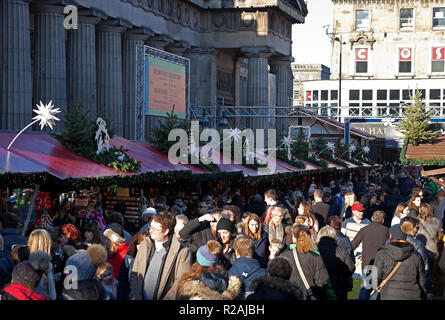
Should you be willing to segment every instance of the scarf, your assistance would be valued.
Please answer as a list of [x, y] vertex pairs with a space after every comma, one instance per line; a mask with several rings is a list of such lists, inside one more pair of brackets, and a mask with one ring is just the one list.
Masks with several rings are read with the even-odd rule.
[[268, 228], [269, 238], [269, 242], [270, 242], [274, 239], [278, 239], [282, 244], [284, 240], [284, 230], [283, 225], [281, 222], [277, 225], [276, 225], [271, 221], [270, 220]]
[[17, 283], [13, 283], [3, 289], [5, 290], [3, 291], [9, 294], [19, 300], [47, 300], [47, 298], [41, 295], [27, 287], [23, 285]]

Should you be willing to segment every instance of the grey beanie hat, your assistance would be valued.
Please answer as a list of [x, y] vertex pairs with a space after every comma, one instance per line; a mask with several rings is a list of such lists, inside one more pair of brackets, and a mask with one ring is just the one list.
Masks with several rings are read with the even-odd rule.
[[81, 251], [71, 256], [67, 261], [64, 270], [64, 274], [71, 274], [74, 280], [80, 281], [83, 280], [89, 280], [93, 279], [95, 275], [97, 270], [97, 266], [101, 264], [106, 262], [107, 258], [107, 253], [105, 249], [102, 245], [91, 245], [87, 251]]

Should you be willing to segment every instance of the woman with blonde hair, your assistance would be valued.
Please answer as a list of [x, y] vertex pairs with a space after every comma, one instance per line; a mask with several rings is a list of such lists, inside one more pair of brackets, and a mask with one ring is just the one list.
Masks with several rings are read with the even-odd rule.
[[350, 218], [352, 215], [352, 210], [351, 208], [353, 204], [357, 202], [357, 199], [354, 193], [353, 192], [349, 192], [345, 194], [343, 207], [342, 207], [341, 211], [340, 216], [343, 222], [346, 219]]
[[242, 234], [249, 238], [253, 240], [254, 244], [254, 248], [255, 252], [253, 257], [257, 259], [260, 263], [262, 267], [267, 267], [267, 258], [269, 255], [268, 249], [269, 245], [269, 241], [268, 234], [265, 232], [260, 219], [257, 214], [250, 214], [246, 221], [244, 229]]
[[[322, 258], [318, 252], [315, 243], [312, 241], [310, 231], [305, 225], [294, 225], [292, 228], [292, 237], [295, 245], [290, 246], [290, 250], [284, 252], [279, 256], [288, 260], [292, 267], [292, 273], [290, 281], [296, 284], [303, 293], [306, 300], [307, 299], [327, 299], [326, 293], [329, 283], [329, 276]], [[297, 266], [297, 260], [301, 267], [301, 272]], [[304, 284], [306, 280], [308, 287]]]
[[42, 251], [46, 253], [51, 257], [52, 240], [50, 235], [48, 231], [44, 229], [34, 229], [29, 236], [28, 241], [29, 252], [31, 253], [37, 251]]
[[[51, 256], [52, 241], [51, 237], [48, 231], [44, 229], [34, 229], [31, 233], [28, 239], [28, 245], [30, 254], [34, 252], [40, 251], [46, 253], [51, 260], [52, 254]], [[56, 300], [57, 296], [55, 287], [54, 274], [54, 270], [53, 266], [50, 261], [48, 271], [42, 277], [35, 291], [51, 300]]]
[[407, 204], [403, 203], [399, 203], [396, 208], [391, 222], [391, 226], [395, 225], [396, 224], [400, 224], [401, 220], [402, 219], [408, 215], [409, 208]]

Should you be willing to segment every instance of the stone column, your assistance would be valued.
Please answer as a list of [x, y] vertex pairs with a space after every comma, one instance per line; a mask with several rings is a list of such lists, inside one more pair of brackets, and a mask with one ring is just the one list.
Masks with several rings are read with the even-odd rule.
[[216, 104], [217, 84], [216, 61], [216, 51], [212, 48], [193, 48], [186, 51], [183, 56], [190, 59], [190, 102], [192, 105], [205, 106], [212, 106]]
[[172, 37], [162, 34], [164, 35], [160, 35], [154, 36], [149, 38], [146, 42], [147, 45], [155, 48], [160, 50], [164, 50], [164, 48], [168, 45], [173, 43], [174, 41]]
[[[44, 105], [52, 101], [56, 108], [59, 108], [61, 112], [60, 117], [62, 120], [67, 110], [67, 87], [66, 64], [66, 45], [65, 36], [63, 6], [47, 5], [36, 5], [32, 7], [35, 14], [35, 54], [33, 92], [33, 104], [39, 104], [41, 100]], [[56, 126], [56, 131], [60, 131], [62, 124], [60, 120]]]
[[[291, 67], [291, 63], [295, 60], [291, 57], [282, 57], [278, 58], [272, 58], [270, 62], [271, 64], [271, 70], [276, 76], [276, 107], [287, 107], [291, 105], [292, 101], [292, 83], [293, 79]], [[277, 134], [283, 134], [287, 135], [288, 131], [288, 118], [277, 118], [276, 124], [277, 130]], [[284, 115], [286, 112], [286, 110], [277, 110], [277, 114]]]
[[122, 46], [122, 54], [123, 82], [122, 86], [123, 90], [123, 135], [125, 139], [143, 141], [144, 137], [143, 129], [144, 125], [144, 115], [143, 110], [138, 110], [137, 105], [137, 46], [144, 46], [144, 42], [149, 37], [153, 35], [153, 31], [147, 28], [138, 28], [124, 32]]
[[[244, 54], [248, 59], [248, 72], [247, 95], [247, 104], [250, 106], [268, 106], [269, 102], [268, 69], [268, 59], [274, 51], [273, 48], [267, 47], [243, 47], [240, 54]], [[250, 128], [254, 130], [257, 129], [268, 129], [267, 118], [263, 117], [252, 117], [250, 124]], [[258, 109], [252, 108], [251, 113], [262, 115], [267, 114], [267, 109]]]
[[83, 104], [83, 111], [88, 111], [88, 118], [93, 121], [97, 119], [97, 104], [96, 59], [96, 24], [100, 22], [100, 18], [91, 16], [84, 16], [80, 15], [78, 21], [78, 29], [72, 29], [67, 32], [68, 43], [67, 48], [67, 83], [68, 109], [77, 104]]
[[96, 53], [97, 77], [97, 112], [98, 116], [106, 117], [109, 122], [111, 127], [115, 130], [115, 134], [119, 136], [123, 136], [123, 100], [122, 77], [122, 41], [121, 36], [125, 29], [130, 26], [115, 20], [99, 24], [97, 28]]
[[32, 117], [32, 77], [31, 62], [29, 0], [2, 0], [0, 3], [0, 130], [20, 130], [30, 122]]

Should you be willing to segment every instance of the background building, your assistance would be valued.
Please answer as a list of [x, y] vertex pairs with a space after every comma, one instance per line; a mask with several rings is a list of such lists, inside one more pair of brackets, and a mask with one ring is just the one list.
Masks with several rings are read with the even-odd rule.
[[[382, 160], [397, 160], [400, 146], [400, 135], [384, 118], [401, 116], [402, 112], [401, 104], [411, 101], [410, 97], [416, 88], [422, 91], [427, 107], [434, 110], [434, 121], [445, 122], [445, 2], [431, 0], [393, 1], [371, 0], [333, 0], [334, 7], [332, 35], [332, 72], [330, 81], [309, 81], [304, 83], [304, 104], [316, 108], [318, 113], [332, 115], [343, 121], [348, 118], [361, 118], [360, 122], [351, 121], [351, 126], [377, 135], [378, 139], [371, 145], [374, 149], [372, 153]], [[341, 108], [337, 107], [341, 97]], [[387, 148], [394, 148], [392, 152], [388, 152]], [[338, 92], [341, 80], [341, 93]]]
[[315, 80], [330, 80], [330, 68], [322, 64], [302, 64], [292, 63], [291, 65], [293, 76], [293, 106], [302, 106], [304, 103], [304, 87], [303, 82]]
[[[292, 23], [303, 23], [308, 12], [303, 0], [229, 0], [5, 0], [0, 2], [0, 130], [19, 130], [31, 121], [33, 108], [41, 101], [46, 104], [51, 100], [62, 112], [61, 116], [76, 104], [82, 103], [93, 120], [99, 114], [106, 114], [117, 134], [130, 139], [144, 139], [144, 134], [137, 136], [134, 129], [138, 122], [145, 122], [145, 137], [165, 118], [146, 114], [137, 113], [136, 106], [141, 95], [136, 92], [137, 79], [136, 47], [144, 44], [164, 52], [171, 53], [189, 59], [189, 102], [187, 113], [191, 115], [190, 106], [240, 105], [243, 98], [246, 106], [268, 106], [270, 99], [270, 73], [274, 76], [275, 89], [273, 99], [276, 105], [290, 106], [292, 76], [290, 64], [293, 60], [291, 51]], [[79, 15], [77, 29], [65, 29], [64, 20], [68, 16], [65, 5], [74, 5]], [[267, 118], [256, 118], [248, 123], [253, 129], [267, 126]], [[61, 129], [61, 123], [57, 123], [56, 131]]]

